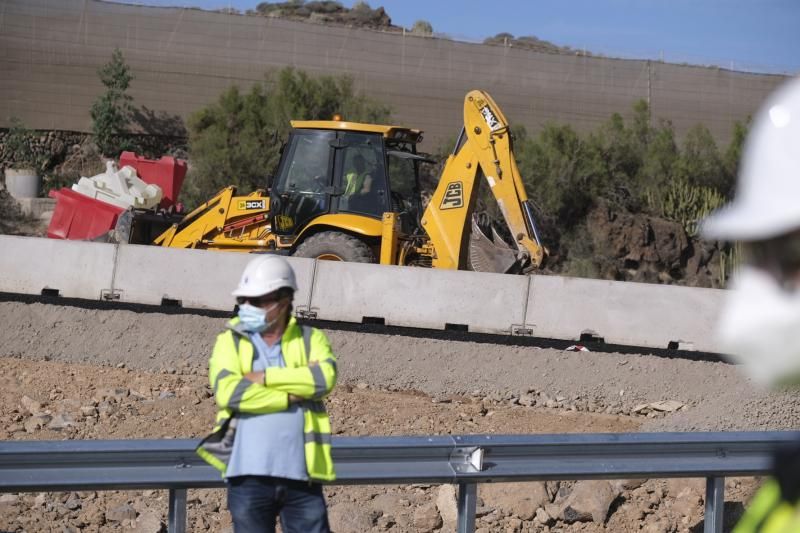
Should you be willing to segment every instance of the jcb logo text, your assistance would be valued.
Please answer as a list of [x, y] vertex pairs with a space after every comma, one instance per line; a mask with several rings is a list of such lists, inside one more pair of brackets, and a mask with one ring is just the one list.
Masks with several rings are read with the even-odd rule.
[[261, 200], [243, 200], [238, 202], [238, 210], [245, 210], [266, 209], [266, 203], [263, 199]]
[[287, 231], [293, 228], [294, 223], [291, 217], [284, 215], [276, 215], [275, 220], [275, 225], [279, 231]]
[[441, 210], [460, 208], [464, 206], [463, 191], [463, 186], [461, 182], [454, 182], [449, 184], [444, 194], [440, 207]]

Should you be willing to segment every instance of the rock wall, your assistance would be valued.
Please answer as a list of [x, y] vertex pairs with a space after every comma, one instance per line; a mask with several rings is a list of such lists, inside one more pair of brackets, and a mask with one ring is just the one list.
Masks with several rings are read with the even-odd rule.
[[[45, 130], [35, 130], [30, 133], [25, 145], [37, 156], [41, 156], [49, 162], [56, 163], [62, 160], [78, 148], [92, 142], [93, 136], [87, 133], [70, 131]], [[126, 135], [119, 138], [131, 145], [138, 152], [152, 156], [177, 153], [185, 153], [187, 148], [187, 141], [185, 137], [160, 136], [152, 135]], [[0, 166], [7, 166], [9, 162], [14, 161], [14, 154], [10, 153], [6, 142], [9, 136], [9, 129], [0, 129]]]
[[690, 237], [680, 223], [644, 214], [635, 214], [613, 209], [602, 202], [588, 214], [586, 227], [593, 250], [593, 258], [598, 268], [600, 278], [605, 279], [719, 288], [723, 285], [723, 277], [720, 267], [720, 249], [717, 243], [704, 241], [695, 237]]
[[[38, 169], [43, 176], [43, 194], [50, 190], [70, 185], [82, 176], [92, 176], [104, 171], [103, 159], [94, 143], [92, 134], [70, 131], [49, 131], [35, 130], [28, 132], [25, 142], [26, 147], [41, 163]], [[157, 158], [163, 155], [171, 155], [183, 158], [187, 158], [187, 142], [185, 137], [178, 137], [147, 135], [126, 135], [119, 138], [134, 151], [151, 158]], [[0, 178], [2, 171], [17, 159], [8, 146], [9, 129], [0, 129]]]

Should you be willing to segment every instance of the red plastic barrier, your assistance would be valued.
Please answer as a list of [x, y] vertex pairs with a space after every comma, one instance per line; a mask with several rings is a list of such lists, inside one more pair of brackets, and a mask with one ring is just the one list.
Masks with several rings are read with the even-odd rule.
[[157, 160], [150, 160], [138, 156], [133, 152], [122, 152], [119, 164], [120, 168], [124, 166], [131, 166], [135, 168], [140, 179], [149, 184], [159, 185], [163, 192], [163, 197], [159, 206], [164, 209], [176, 203], [187, 169], [187, 165], [185, 161], [168, 156], [164, 156]]
[[119, 216], [125, 209], [89, 197], [76, 192], [68, 188], [63, 188], [57, 191], [51, 190], [49, 196], [57, 200], [53, 215], [48, 228], [47, 234], [49, 238], [73, 240], [84, 240], [93, 239], [113, 229]]

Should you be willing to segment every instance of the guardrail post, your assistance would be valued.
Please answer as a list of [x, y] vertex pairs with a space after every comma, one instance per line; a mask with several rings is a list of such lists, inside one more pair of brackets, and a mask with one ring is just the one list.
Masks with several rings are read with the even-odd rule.
[[457, 533], [474, 533], [475, 527], [477, 500], [477, 484], [473, 483], [459, 483], [458, 506]]
[[704, 533], [722, 533], [723, 529], [724, 491], [725, 477], [707, 477], [706, 482], [705, 513], [704, 518]]
[[187, 489], [169, 489], [168, 533], [185, 533], [186, 529], [187, 515], [186, 505], [187, 499]]

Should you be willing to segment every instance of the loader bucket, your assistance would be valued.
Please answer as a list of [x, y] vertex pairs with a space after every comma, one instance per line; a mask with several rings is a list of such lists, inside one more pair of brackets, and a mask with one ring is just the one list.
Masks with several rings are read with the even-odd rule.
[[517, 252], [506, 244], [492, 227], [492, 238], [488, 237], [481, 228], [473, 214], [471, 224], [472, 228], [469, 245], [468, 263], [471, 270], [479, 272], [508, 273], [518, 265]]

